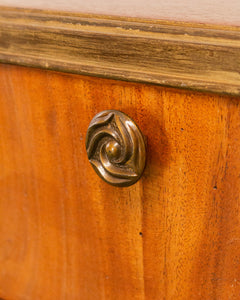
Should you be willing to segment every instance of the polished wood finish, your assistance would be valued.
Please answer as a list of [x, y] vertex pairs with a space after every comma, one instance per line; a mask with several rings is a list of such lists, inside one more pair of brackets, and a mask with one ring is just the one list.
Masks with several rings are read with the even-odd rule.
[[115, 18], [91, 15], [83, 15], [59, 12], [13, 9], [0, 7], [0, 62], [17, 64], [73, 73], [148, 83], [154, 83], [159, 85], [236, 95], [240, 96], [240, 27], [217, 26], [202, 24], [194, 24], [125, 18]]
[[[17, 300], [38, 299], [48, 300], [145, 299], [238, 299], [240, 292], [240, 136], [240, 99], [231, 97], [177, 90], [154, 86], [65, 74], [16, 66], [1, 65], [0, 70], [0, 270], [0, 298]], [[116, 109], [126, 113], [135, 120], [147, 138], [148, 160], [143, 177], [133, 186], [126, 188], [112, 187], [96, 175], [88, 160], [85, 148], [85, 136], [89, 123], [95, 114], [106, 109]]]

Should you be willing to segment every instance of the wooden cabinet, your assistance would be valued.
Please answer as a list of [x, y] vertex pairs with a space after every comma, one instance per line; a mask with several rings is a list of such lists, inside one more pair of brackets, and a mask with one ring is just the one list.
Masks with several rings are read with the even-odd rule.
[[[61, 70], [59, 60], [49, 56], [34, 59], [35, 50], [18, 51], [14, 39], [10, 39], [12, 47], [5, 47], [0, 41], [0, 59], [7, 64], [0, 64], [0, 284], [0, 298], [6, 300], [112, 300], [211, 299], [221, 300], [239, 299], [240, 289], [240, 115], [238, 75], [234, 74], [234, 65], [222, 64], [225, 76], [206, 79], [208, 74], [198, 73], [193, 70], [191, 78], [186, 78], [172, 67], [171, 72], [161, 76], [155, 72], [151, 77], [143, 65], [142, 80], [128, 65], [124, 65], [123, 53], [120, 71], [112, 71], [110, 77], [142, 82], [138, 83], [94, 77], [101, 68], [101, 64], [85, 66], [85, 73], [79, 58], [78, 66], [65, 60]], [[147, 164], [142, 178], [134, 185], [123, 188], [111, 186], [98, 177], [88, 161], [85, 146], [85, 136], [90, 122], [95, 114], [106, 109], [115, 109], [126, 113], [138, 124], [147, 141]], [[208, 58], [219, 53], [212, 44]], [[9, 26], [8, 35], [14, 35], [14, 25]], [[235, 47], [232, 52], [238, 60], [239, 48]], [[102, 62], [105, 68], [111, 67], [105, 58]], [[164, 81], [175, 88], [162, 86]], [[176, 81], [176, 73], [180, 74], [181, 80]], [[215, 72], [223, 72], [218, 66]], [[30, 65], [43, 68], [29, 68]], [[198, 93], [197, 88], [206, 91]], [[16, 43], [23, 37], [15, 38]], [[31, 28], [26, 26], [26, 34]], [[53, 67], [61, 72], [52, 71]], [[182, 89], [185, 83], [188, 89]], [[209, 67], [214, 65], [210, 60]], [[97, 64], [96, 55], [93, 60]], [[70, 74], [65, 72], [84, 74]]]

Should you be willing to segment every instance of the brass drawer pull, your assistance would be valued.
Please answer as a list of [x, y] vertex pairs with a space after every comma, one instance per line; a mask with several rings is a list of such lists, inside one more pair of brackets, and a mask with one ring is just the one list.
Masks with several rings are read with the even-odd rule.
[[122, 112], [114, 110], [106, 110], [97, 114], [92, 120], [87, 131], [86, 140], [86, 147], [88, 158], [94, 169], [100, 177], [111, 185], [124, 187], [134, 184], [141, 176], [145, 166], [146, 154], [145, 144], [143, 136], [140, 130], [132, 119]]

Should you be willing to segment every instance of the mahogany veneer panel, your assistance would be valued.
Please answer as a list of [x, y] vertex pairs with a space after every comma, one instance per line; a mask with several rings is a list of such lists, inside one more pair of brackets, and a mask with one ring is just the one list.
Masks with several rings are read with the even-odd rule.
[[[151, 85], [135, 84], [7, 65], [1, 65], [0, 70], [0, 284], [0, 298], [17, 300], [104, 299], [238, 299], [240, 291], [240, 118], [239, 99], [211, 94], [203, 94], [164, 88]], [[97, 176], [87, 159], [85, 148], [85, 134], [90, 121], [96, 113], [106, 109], [122, 110], [135, 120], [147, 138], [148, 149], [146, 170], [141, 180], [133, 186], [126, 188], [111, 187]]]

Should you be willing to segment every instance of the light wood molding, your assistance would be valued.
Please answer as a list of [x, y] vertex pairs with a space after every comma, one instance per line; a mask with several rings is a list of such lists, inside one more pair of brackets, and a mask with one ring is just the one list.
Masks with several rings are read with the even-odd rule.
[[0, 0], [0, 6], [17, 7], [35, 9], [66, 11], [85, 13], [110, 15], [130, 17], [149, 18], [159, 20], [169, 20], [189, 22], [194, 22], [231, 25], [240, 26], [240, 20], [239, 16], [240, 10], [240, 0], [200, 0], [202, 1], [184, 0], [179, 1], [173, 0], [148, 0], [146, 5], [146, 0], [129, 0], [125, 1], [113, 0], [106, 0], [102, 1], [96, 0], [79, 1], [73, 0], [69, 0], [65, 1], [61, 0], [39, 0], [35, 1], [31, 0]]
[[206, 25], [124, 18], [87, 15], [31, 10], [5, 8], [0, 7], [0, 62], [16, 64], [53, 70], [123, 80], [157, 84], [165, 86], [192, 89], [236, 95], [240, 95], [240, 27], [223, 27]]

